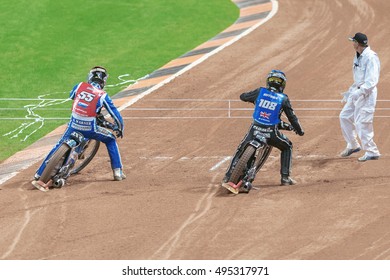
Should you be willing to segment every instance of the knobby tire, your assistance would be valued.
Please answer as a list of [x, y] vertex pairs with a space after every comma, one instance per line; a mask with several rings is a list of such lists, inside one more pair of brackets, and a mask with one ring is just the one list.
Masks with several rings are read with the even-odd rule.
[[245, 149], [242, 155], [235, 166], [230, 177], [229, 181], [235, 184], [237, 184], [244, 176], [247, 169], [250, 164], [256, 150], [253, 146], [249, 145], [245, 148]]

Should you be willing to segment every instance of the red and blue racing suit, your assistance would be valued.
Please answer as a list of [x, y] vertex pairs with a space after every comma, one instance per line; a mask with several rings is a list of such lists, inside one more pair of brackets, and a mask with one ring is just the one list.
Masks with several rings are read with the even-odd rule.
[[124, 126], [122, 117], [109, 96], [105, 91], [101, 90], [99, 85], [94, 83], [92, 85], [84, 82], [81, 82], [72, 89], [70, 93], [70, 98], [73, 99], [72, 112], [71, 119], [65, 132], [57, 143], [49, 153], [37, 171], [35, 177], [40, 177], [44, 170], [49, 159], [57, 150], [64, 141], [64, 140], [69, 139], [70, 135], [73, 131], [79, 132], [85, 137], [89, 139], [94, 139], [104, 143], [106, 145], [111, 162], [112, 169], [118, 168], [122, 168], [122, 164], [118, 146], [117, 145], [116, 138], [108, 129], [101, 127], [96, 124], [96, 117], [103, 107], [104, 107], [114, 120], [119, 130], [123, 133]]

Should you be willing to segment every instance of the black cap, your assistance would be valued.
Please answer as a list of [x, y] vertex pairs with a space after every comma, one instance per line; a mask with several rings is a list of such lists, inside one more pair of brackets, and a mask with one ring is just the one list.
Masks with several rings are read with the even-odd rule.
[[350, 37], [349, 40], [358, 42], [358, 43], [363, 45], [367, 45], [368, 41], [368, 39], [366, 35], [362, 33], [356, 33], [354, 37]]

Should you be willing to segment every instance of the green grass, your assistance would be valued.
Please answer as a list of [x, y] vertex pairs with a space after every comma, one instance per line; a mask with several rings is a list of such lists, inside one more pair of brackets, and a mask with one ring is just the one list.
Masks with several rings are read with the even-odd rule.
[[[0, 91], [0, 118], [18, 117], [23, 118], [26, 114], [25, 105], [41, 103], [37, 100], [5, 102], [4, 98], [36, 98], [41, 95], [51, 98], [65, 99], [73, 85], [85, 79], [89, 69], [96, 65], [104, 65], [110, 73], [109, 84], [121, 82], [116, 78], [123, 74], [129, 74], [129, 79], [137, 79], [153, 71], [211, 38], [233, 23], [239, 16], [238, 8], [229, 0], [115, 0], [111, 1], [93, 0], [67, 0], [61, 1], [39, 0], [29, 1], [25, 0], [13, 1], [0, 0], [1, 7], [0, 12], [0, 60], [2, 64], [0, 70], [2, 85]], [[46, 120], [42, 128], [24, 141], [27, 131], [13, 138], [5, 134], [17, 128], [23, 121], [2, 120], [0, 128], [0, 161], [31, 144], [65, 121]], [[44, 109], [35, 110], [42, 117], [52, 117], [69, 118], [70, 101], [59, 105], [53, 105]], [[121, 87], [107, 89], [111, 95], [121, 91]], [[13, 110], [3, 110], [10, 107]]]

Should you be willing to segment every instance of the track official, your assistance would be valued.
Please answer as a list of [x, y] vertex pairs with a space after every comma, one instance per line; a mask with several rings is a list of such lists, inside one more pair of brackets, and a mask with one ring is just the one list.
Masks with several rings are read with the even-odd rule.
[[[361, 33], [356, 33], [354, 37], [349, 38], [353, 43], [354, 50], [356, 51], [352, 66], [354, 82], [347, 92], [343, 93], [343, 101], [345, 104], [340, 114], [340, 122], [342, 133], [347, 143], [347, 148], [339, 155], [342, 157], [347, 157], [354, 153], [359, 152], [362, 148], [366, 153], [357, 160], [361, 162], [379, 159], [380, 155], [378, 148], [374, 141], [373, 121], [377, 97], [377, 86], [380, 74], [380, 61], [377, 54], [368, 46], [368, 40], [366, 35]], [[358, 138], [360, 139], [361, 145], [359, 143]]]

